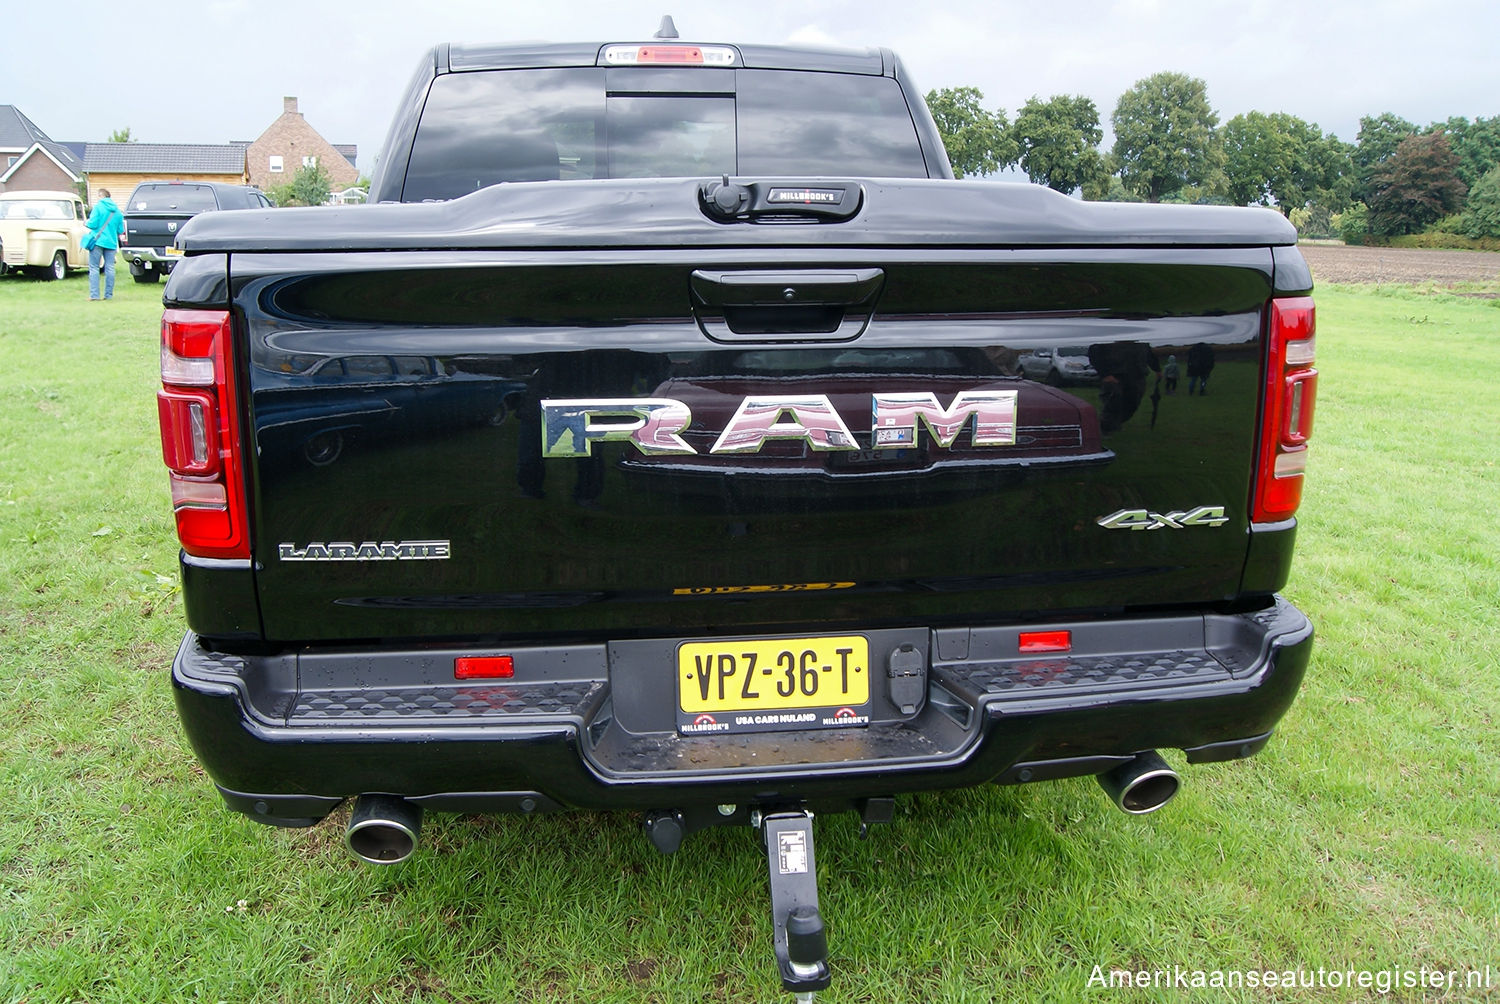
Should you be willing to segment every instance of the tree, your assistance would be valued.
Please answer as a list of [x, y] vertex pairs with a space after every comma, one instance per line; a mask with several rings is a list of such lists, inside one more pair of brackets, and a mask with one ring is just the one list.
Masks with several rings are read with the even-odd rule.
[[982, 108], [983, 94], [976, 87], [935, 89], [926, 95], [926, 100], [947, 150], [950, 163], [957, 177], [991, 174], [1015, 163], [1018, 152], [1017, 143], [1010, 133], [1004, 108], [990, 113]]
[[293, 196], [305, 206], [319, 206], [327, 202], [331, 192], [331, 179], [321, 165], [315, 162], [298, 169], [292, 183]]
[[126, 128], [114, 130], [110, 135], [108, 142], [113, 143], [128, 143], [133, 141], [131, 134], [131, 129], [127, 126]]
[[1086, 201], [1119, 202], [1132, 202], [1140, 200], [1126, 190], [1119, 176], [1119, 165], [1112, 153], [1104, 153], [1101, 159], [1101, 166], [1099, 175], [1085, 182], [1082, 187], [1081, 196]]
[[1116, 139], [1113, 151], [1125, 188], [1153, 203], [1188, 187], [1212, 188], [1222, 173], [1223, 153], [1214, 133], [1219, 119], [1209, 104], [1204, 81], [1178, 73], [1162, 72], [1139, 81], [1120, 98], [1111, 120]]
[[1059, 192], [1070, 193], [1091, 182], [1100, 180], [1104, 174], [1103, 159], [1097, 147], [1102, 137], [1097, 108], [1091, 99], [1081, 96], [1055, 96], [1044, 102], [1033, 96], [1018, 113], [1012, 132], [1019, 150], [1019, 164], [1033, 183], [1042, 184]]
[[1407, 136], [1372, 175], [1369, 186], [1369, 225], [1372, 233], [1387, 236], [1415, 233], [1461, 207], [1467, 188], [1457, 175], [1458, 159], [1441, 133]]
[[1465, 233], [1472, 238], [1500, 238], [1500, 165], [1485, 174], [1474, 186], [1469, 194], [1467, 208], [1463, 216]]
[[1500, 115], [1489, 119], [1477, 118], [1472, 122], [1463, 117], [1451, 117], [1446, 122], [1436, 123], [1429, 127], [1429, 132], [1442, 132], [1447, 138], [1451, 148], [1459, 160], [1458, 174], [1461, 180], [1472, 189], [1480, 179], [1500, 162]]
[[1370, 182], [1374, 174], [1389, 157], [1393, 155], [1398, 145], [1407, 137], [1416, 134], [1419, 130], [1414, 124], [1387, 111], [1378, 116], [1361, 118], [1356, 147], [1353, 156], [1357, 177], [1355, 198], [1368, 201]]
[[1306, 199], [1298, 174], [1305, 157], [1306, 139], [1306, 124], [1285, 113], [1265, 114], [1257, 110], [1234, 116], [1225, 124], [1222, 137], [1229, 200], [1236, 204], [1280, 205], [1288, 209], [1305, 205]]
[[1307, 161], [1307, 179], [1312, 188], [1311, 205], [1324, 207], [1330, 213], [1340, 212], [1352, 204], [1358, 183], [1357, 171], [1353, 161], [1354, 145], [1342, 142], [1335, 135], [1329, 134], [1309, 143], [1306, 153]]
[[270, 189], [267, 194], [278, 207], [296, 206], [319, 206], [327, 202], [331, 192], [331, 179], [321, 165], [315, 164], [300, 166], [290, 183]]
[[1332, 136], [1324, 136], [1318, 126], [1285, 113], [1266, 114], [1254, 111], [1231, 118], [1222, 131], [1228, 196], [1236, 204], [1276, 205], [1288, 213], [1317, 204], [1320, 208], [1311, 213], [1321, 219], [1348, 206], [1354, 182], [1350, 148]]
[[1360, 127], [1357, 138], [1356, 166], [1362, 169], [1376, 165], [1389, 158], [1404, 139], [1420, 131], [1414, 124], [1390, 112], [1373, 117], [1367, 116], [1360, 118]]

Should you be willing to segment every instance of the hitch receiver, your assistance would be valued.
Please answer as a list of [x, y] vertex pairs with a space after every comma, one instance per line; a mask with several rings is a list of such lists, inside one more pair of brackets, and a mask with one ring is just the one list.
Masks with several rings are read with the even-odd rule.
[[811, 815], [806, 810], [768, 814], [762, 818], [761, 827], [767, 849], [774, 938], [773, 948], [784, 989], [798, 995], [799, 1000], [811, 1001], [813, 992], [827, 988], [830, 982], [825, 926], [818, 909], [818, 898]]

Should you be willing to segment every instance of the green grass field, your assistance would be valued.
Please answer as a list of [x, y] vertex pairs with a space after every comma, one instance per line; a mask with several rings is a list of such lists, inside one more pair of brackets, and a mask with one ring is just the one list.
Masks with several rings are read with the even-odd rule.
[[[896, 823], [859, 842], [853, 818], [820, 819], [818, 853], [836, 979], [826, 1001], [1500, 1000], [1500, 301], [1414, 290], [1335, 287], [1319, 291], [1321, 400], [1291, 597], [1316, 620], [1320, 636], [1304, 690], [1268, 751], [1249, 761], [1186, 770], [1184, 793], [1164, 812], [1139, 820], [1115, 812], [1091, 780], [903, 798]], [[0, 280], [0, 798], [0, 1002], [742, 1001], [782, 999], [771, 961], [763, 857], [749, 829], [695, 834], [674, 857], [657, 855], [628, 815], [519, 818], [428, 817], [419, 854], [393, 869], [363, 868], [344, 852], [339, 819], [307, 831], [267, 830], [225, 810], [178, 732], [166, 670], [182, 629], [171, 521], [156, 432], [158, 286], [136, 286], [123, 270], [115, 302], [86, 303], [86, 281]], [[1094, 968], [1278, 970], [1491, 969], [1493, 989], [1124, 990], [1088, 986]]]

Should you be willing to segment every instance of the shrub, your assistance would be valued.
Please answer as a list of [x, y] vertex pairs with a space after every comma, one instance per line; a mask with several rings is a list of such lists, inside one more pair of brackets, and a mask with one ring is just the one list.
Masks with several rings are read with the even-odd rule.
[[1387, 246], [1399, 248], [1500, 251], [1500, 237], [1471, 238], [1462, 235], [1430, 230], [1419, 234], [1393, 237], [1383, 243]]
[[1466, 235], [1466, 228], [1468, 224], [1465, 213], [1455, 213], [1444, 217], [1428, 228], [1429, 232], [1458, 235]]
[[276, 207], [286, 207], [294, 204], [291, 183], [273, 186], [266, 189], [264, 193]]
[[1082, 198], [1087, 201], [1116, 202], [1132, 202], [1139, 201], [1126, 190], [1120, 178], [1116, 175], [1109, 175], [1084, 184], [1082, 191]]
[[1346, 244], [1357, 245], [1365, 243], [1368, 238], [1368, 208], [1362, 203], [1356, 203], [1337, 216], [1336, 227], [1340, 236]]
[[[1316, 240], [1324, 240], [1341, 235], [1338, 231], [1338, 222], [1343, 215], [1336, 213], [1325, 203], [1314, 201], [1303, 210], [1294, 210], [1286, 215], [1298, 229], [1298, 235]], [[1303, 219], [1305, 214], [1305, 222], [1298, 223], [1298, 219]]]
[[292, 180], [286, 184], [273, 187], [266, 191], [266, 195], [277, 207], [302, 206], [316, 206], [325, 204], [330, 196], [331, 182], [326, 172], [320, 164], [300, 167]]

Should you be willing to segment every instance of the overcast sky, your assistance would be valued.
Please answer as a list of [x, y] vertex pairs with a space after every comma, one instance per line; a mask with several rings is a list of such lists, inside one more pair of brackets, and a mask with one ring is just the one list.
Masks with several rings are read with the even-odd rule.
[[359, 144], [359, 168], [368, 174], [401, 90], [426, 47], [441, 41], [632, 41], [650, 37], [663, 13], [672, 13], [684, 40], [798, 42], [894, 48], [921, 89], [974, 85], [1010, 116], [1032, 95], [1081, 94], [1094, 99], [1105, 128], [1120, 94], [1141, 78], [1169, 69], [1202, 78], [1222, 122], [1247, 110], [1290, 112], [1352, 143], [1361, 116], [1391, 111], [1421, 125], [1440, 119], [1500, 115], [1500, 5], [1491, 0], [1332, 0], [1299, 4], [1258, 0], [1077, 0], [1071, 3], [944, 2], [940, 0], [764, 0], [756, 3], [600, 0], [353, 0], [203, 0], [177, 5], [136, 5], [79, 0], [65, 5], [11, 2], [0, 20], [0, 104], [14, 104], [56, 141], [102, 141], [122, 127], [140, 141], [217, 143], [254, 139], [281, 113], [283, 96], [297, 95], [303, 115], [330, 142]]

